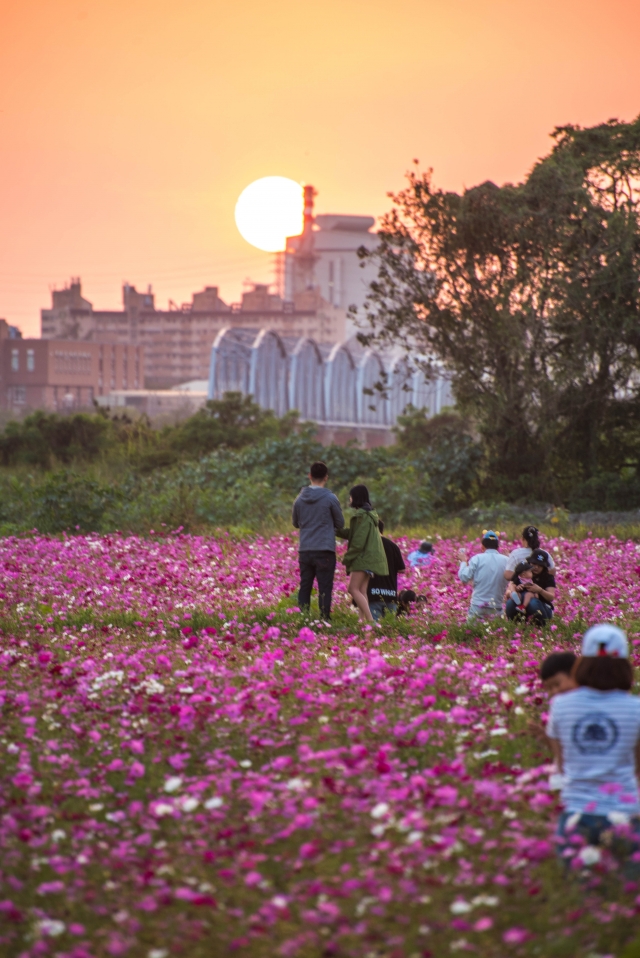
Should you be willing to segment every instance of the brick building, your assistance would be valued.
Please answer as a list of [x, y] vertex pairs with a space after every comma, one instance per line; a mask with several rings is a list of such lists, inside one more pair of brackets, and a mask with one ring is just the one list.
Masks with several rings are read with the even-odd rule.
[[218, 333], [225, 327], [271, 329], [285, 336], [309, 336], [320, 342], [335, 342], [344, 338], [347, 312], [326, 302], [315, 288], [297, 292], [291, 302], [270, 293], [267, 285], [257, 285], [243, 295], [241, 303], [229, 307], [219, 296], [217, 287], [210, 286], [192, 295], [192, 302], [178, 306], [171, 302], [167, 310], [156, 309], [154, 295], [150, 287], [145, 293], [126, 283], [123, 288], [123, 309], [119, 311], [96, 311], [90, 302], [83, 298], [80, 279], [75, 277], [66, 289], [53, 291], [51, 308], [41, 310], [41, 327], [43, 340], [73, 340], [85, 343], [110, 343], [140, 346], [144, 352], [145, 379], [142, 385], [150, 389], [163, 389], [189, 381], [207, 379], [211, 348]]
[[0, 337], [0, 407], [17, 412], [38, 408], [56, 411], [90, 408], [97, 397], [118, 389], [142, 388], [144, 378], [144, 357], [141, 347], [111, 343], [80, 342], [76, 340], [17, 339]]

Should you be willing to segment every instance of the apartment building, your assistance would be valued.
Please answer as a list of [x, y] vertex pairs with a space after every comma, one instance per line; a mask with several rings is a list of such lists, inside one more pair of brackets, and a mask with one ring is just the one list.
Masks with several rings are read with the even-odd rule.
[[40, 409], [59, 411], [90, 408], [96, 398], [117, 389], [140, 389], [144, 381], [144, 351], [138, 346], [109, 343], [80, 342], [76, 340], [14, 339], [0, 338], [0, 407], [16, 412]]
[[271, 329], [286, 337], [310, 337], [319, 342], [334, 342], [345, 338], [346, 311], [328, 303], [314, 288], [296, 292], [291, 302], [271, 293], [267, 285], [257, 284], [243, 294], [241, 303], [229, 306], [220, 298], [218, 287], [210, 286], [192, 295], [192, 301], [178, 306], [170, 301], [168, 310], [156, 309], [154, 291], [140, 292], [129, 283], [123, 286], [123, 308], [120, 312], [95, 310], [90, 302], [83, 297], [80, 278], [73, 278], [67, 288], [52, 292], [52, 307], [41, 311], [42, 340], [72, 340], [88, 343], [133, 345], [143, 350], [145, 373], [143, 386], [151, 390], [164, 389], [189, 381], [208, 379], [211, 346], [223, 328]]

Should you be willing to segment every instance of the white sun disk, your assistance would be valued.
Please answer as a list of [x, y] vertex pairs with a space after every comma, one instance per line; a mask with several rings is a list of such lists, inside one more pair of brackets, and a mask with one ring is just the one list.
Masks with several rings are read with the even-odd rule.
[[301, 234], [303, 226], [303, 191], [302, 186], [289, 178], [277, 176], [268, 176], [255, 181], [245, 188], [238, 199], [235, 209], [235, 219], [238, 230], [244, 239], [253, 246], [267, 252], [275, 252], [284, 250], [287, 237]]

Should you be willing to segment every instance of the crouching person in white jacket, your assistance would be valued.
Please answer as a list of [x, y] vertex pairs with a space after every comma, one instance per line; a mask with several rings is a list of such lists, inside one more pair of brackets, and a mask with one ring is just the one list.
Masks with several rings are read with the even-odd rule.
[[460, 567], [457, 575], [462, 583], [473, 583], [473, 591], [467, 621], [493, 618], [502, 614], [504, 597], [504, 573], [509, 557], [498, 553], [499, 539], [495, 532], [489, 530], [484, 532], [481, 542], [482, 552], [475, 555], [468, 561], [466, 550], [459, 549]]

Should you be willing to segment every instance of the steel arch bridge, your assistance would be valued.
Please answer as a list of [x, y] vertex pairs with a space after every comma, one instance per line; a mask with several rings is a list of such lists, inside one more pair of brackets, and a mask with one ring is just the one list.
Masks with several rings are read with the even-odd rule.
[[[280, 416], [289, 410], [298, 410], [301, 419], [336, 427], [365, 427], [390, 430], [409, 403], [434, 415], [454, 403], [449, 379], [443, 372], [427, 383], [422, 373], [410, 370], [406, 361], [400, 354], [383, 354], [364, 348], [354, 339], [333, 345], [316, 343], [313, 339], [283, 337], [273, 330], [227, 327], [220, 331], [212, 347], [208, 391], [209, 399], [221, 399], [226, 392], [233, 391], [252, 396], [261, 407], [272, 410]], [[383, 396], [374, 386], [383, 378], [387, 384]]]

